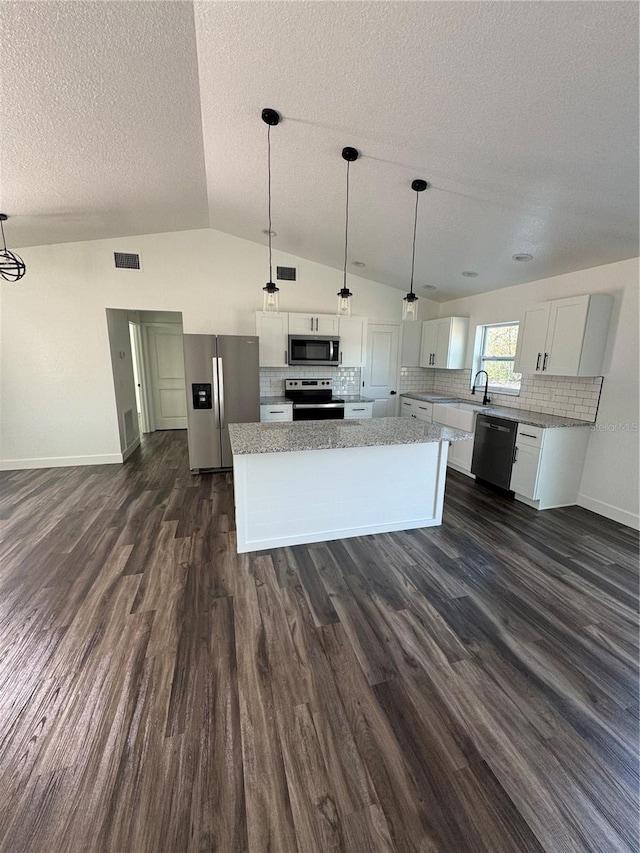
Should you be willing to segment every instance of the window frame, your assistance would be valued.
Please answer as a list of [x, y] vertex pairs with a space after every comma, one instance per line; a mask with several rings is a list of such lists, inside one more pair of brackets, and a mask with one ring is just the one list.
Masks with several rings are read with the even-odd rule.
[[[513, 366], [515, 363], [515, 356], [486, 356], [484, 353], [487, 338], [488, 330], [493, 328], [509, 326], [516, 326], [519, 334], [520, 323], [518, 320], [481, 324], [480, 329], [478, 356], [476, 360], [476, 365], [478, 372], [485, 369], [485, 362], [511, 362]], [[520, 396], [522, 378], [522, 374], [516, 374], [520, 376], [519, 384], [517, 389], [507, 389], [503, 386], [488, 385], [488, 391], [499, 394], [503, 394], [513, 396]], [[473, 388], [473, 376], [471, 382]]]

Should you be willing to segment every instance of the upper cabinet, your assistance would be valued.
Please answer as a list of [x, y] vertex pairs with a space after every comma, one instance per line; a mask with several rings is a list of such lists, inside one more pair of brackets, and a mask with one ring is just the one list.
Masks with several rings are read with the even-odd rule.
[[316, 336], [328, 337], [331, 336], [338, 336], [339, 328], [339, 318], [334, 315], [289, 313], [289, 334]]
[[613, 302], [611, 294], [591, 294], [582, 296], [553, 300], [533, 307], [524, 313], [520, 326], [514, 366], [515, 372], [526, 374], [541, 374], [571, 376], [595, 376], [601, 374]]
[[259, 363], [261, 367], [287, 367], [289, 315], [285, 313], [270, 313], [256, 312], [256, 333], [259, 338]]
[[339, 317], [340, 365], [344, 367], [361, 367], [365, 366], [366, 352], [367, 324], [367, 318], [363, 317]]
[[464, 368], [469, 319], [460, 317], [451, 317], [423, 322], [420, 356], [420, 367], [431, 368], [459, 369]]
[[[288, 334], [299, 334], [315, 336], [340, 337], [340, 366], [345, 367], [364, 367], [366, 358], [367, 317], [351, 317], [339, 318], [335, 315], [278, 313], [265, 313], [258, 311], [256, 315], [256, 333], [259, 338], [259, 362], [261, 367], [287, 367]], [[310, 331], [313, 323], [314, 332]]]

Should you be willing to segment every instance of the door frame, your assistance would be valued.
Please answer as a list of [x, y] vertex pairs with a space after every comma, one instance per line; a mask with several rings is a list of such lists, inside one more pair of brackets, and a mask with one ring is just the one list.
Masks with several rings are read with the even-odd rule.
[[153, 416], [153, 409], [149, 406], [148, 389], [149, 384], [148, 373], [148, 366], [145, 352], [144, 341], [144, 333], [143, 324], [136, 320], [129, 319], [129, 324], [133, 331], [132, 337], [134, 345], [132, 354], [135, 359], [140, 383], [139, 395], [141, 410], [140, 414], [141, 420], [141, 431], [146, 434], [154, 431]]

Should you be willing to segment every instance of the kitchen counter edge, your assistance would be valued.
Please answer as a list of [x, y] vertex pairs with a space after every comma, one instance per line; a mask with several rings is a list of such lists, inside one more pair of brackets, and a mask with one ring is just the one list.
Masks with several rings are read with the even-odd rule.
[[443, 404], [460, 402], [472, 407], [477, 413], [490, 415], [532, 426], [543, 428], [586, 427], [593, 426], [594, 422], [527, 410], [520, 409], [478, 404], [463, 398], [445, 397], [438, 398], [434, 393], [403, 392], [401, 396], [422, 401]]
[[431, 423], [396, 417], [389, 418], [271, 423], [229, 424], [229, 433], [233, 455], [239, 455], [367, 447], [471, 440], [472, 436], [465, 432]]

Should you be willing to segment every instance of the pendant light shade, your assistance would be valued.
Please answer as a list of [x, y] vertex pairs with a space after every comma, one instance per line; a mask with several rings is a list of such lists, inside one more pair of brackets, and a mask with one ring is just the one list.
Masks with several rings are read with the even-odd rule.
[[0, 251], [0, 276], [7, 281], [15, 282], [21, 279], [25, 274], [26, 270], [26, 266], [24, 262], [19, 256], [7, 249], [5, 240], [3, 223], [9, 218], [6, 214], [0, 213], [0, 228], [2, 235], [3, 247]]
[[348, 237], [349, 211], [349, 171], [350, 163], [358, 159], [359, 153], [355, 148], [349, 147], [345, 147], [342, 151], [342, 158], [347, 162], [346, 175], [346, 195], [345, 218], [345, 243], [344, 258], [343, 285], [341, 289], [337, 294], [338, 299], [337, 308], [337, 312], [338, 316], [347, 317], [351, 316], [352, 298], [353, 295], [347, 286]]
[[416, 192], [413, 235], [410, 289], [403, 301], [403, 310], [402, 321], [417, 321], [418, 309], [417, 303], [419, 298], [413, 293], [413, 288], [415, 261], [415, 256], [417, 225], [418, 207], [420, 193], [424, 191], [429, 185], [424, 179], [416, 179], [412, 182], [411, 187]]
[[279, 311], [279, 289], [273, 281], [272, 262], [272, 236], [271, 197], [271, 156], [270, 137], [271, 127], [279, 124], [280, 116], [278, 112], [269, 108], [264, 108], [261, 115], [263, 121], [267, 124], [267, 144], [268, 166], [268, 235], [269, 257], [269, 279], [267, 283], [263, 288], [263, 312], [276, 313]]

